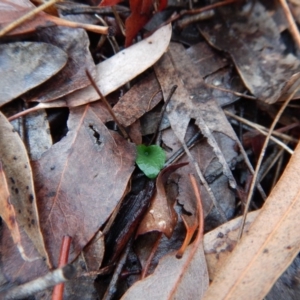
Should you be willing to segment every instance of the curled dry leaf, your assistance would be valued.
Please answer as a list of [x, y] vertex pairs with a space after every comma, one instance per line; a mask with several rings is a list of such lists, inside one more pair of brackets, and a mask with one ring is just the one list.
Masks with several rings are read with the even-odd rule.
[[213, 282], [204, 297], [205, 300], [212, 299], [263, 299], [269, 291], [275, 282], [292, 261], [299, 252], [300, 242], [300, 234], [299, 230], [300, 222], [299, 216], [300, 210], [300, 187], [299, 183], [300, 173], [300, 145], [299, 143], [284, 172], [284, 173], [266, 201], [246, 235], [242, 237], [241, 241], [235, 248], [223, 266], [215, 277]]
[[140, 235], [149, 232], [154, 231], [158, 231], [164, 233], [170, 239], [177, 222], [177, 215], [173, 207], [174, 205], [175, 199], [171, 202], [167, 195], [165, 188], [168, 178], [172, 172], [188, 164], [189, 163], [182, 163], [180, 164], [172, 165], [168, 167], [161, 171], [156, 180], [156, 185], [157, 189], [153, 199], [152, 198], [151, 204], [137, 231], [136, 235]]
[[122, 300], [128, 299], [201, 299], [208, 286], [208, 273], [203, 248], [202, 238], [203, 230], [203, 220], [202, 207], [200, 197], [197, 196], [198, 202], [199, 229], [194, 242], [189, 246], [181, 259], [176, 258], [176, 253], [171, 253], [162, 258], [159, 263], [153, 274], [140, 281], [136, 282], [125, 294], [122, 298]]
[[104, 124], [107, 114], [100, 102], [92, 106], [88, 105], [71, 110], [68, 122], [69, 131], [66, 137], [54, 145], [37, 161], [33, 163], [37, 196], [39, 200], [39, 208], [41, 224], [51, 261], [56, 265], [59, 255], [59, 246], [64, 235], [72, 236], [71, 260], [75, 258], [103, 224], [111, 213], [123, 194], [134, 167], [135, 155], [135, 147], [122, 138], [119, 134], [108, 130]]
[[23, 229], [31, 240], [41, 256], [49, 263], [48, 255], [45, 249], [43, 237], [40, 230], [40, 223], [36, 205], [36, 199], [34, 190], [31, 166], [23, 143], [19, 136], [5, 117], [0, 112], [0, 134], [1, 138], [0, 143], [0, 156], [8, 181], [8, 186], [11, 193], [11, 202], [15, 208], [17, 221], [21, 229]]
[[67, 61], [67, 54], [57, 47], [46, 43], [24, 42], [15, 42], [17, 43], [1, 44], [0, 47], [0, 74], [1, 78], [0, 85], [0, 106], [10, 101], [47, 80], [63, 68]]

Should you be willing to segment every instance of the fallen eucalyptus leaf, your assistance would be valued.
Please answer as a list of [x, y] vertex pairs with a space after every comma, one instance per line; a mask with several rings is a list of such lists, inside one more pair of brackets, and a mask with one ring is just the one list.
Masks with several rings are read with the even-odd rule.
[[0, 47], [0, 106], [12, 100], [36, 86], [46, 81], [63, 68], [67, 61], [67, 54], [57, 47], [46, 43], [28, 42], [15, 42], [17, 43], [1, 44]]

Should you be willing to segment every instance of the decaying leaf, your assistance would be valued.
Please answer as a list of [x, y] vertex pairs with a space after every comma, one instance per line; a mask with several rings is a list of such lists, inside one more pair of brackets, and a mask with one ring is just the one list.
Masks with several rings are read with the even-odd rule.
[[[215, 277], [224, 264], [226, 260], [231, 254], [237, 243], [238, 236], [241, 224], [242, 224], [242, 217], [239, 217], [225, 223], [204, 235], [204, 250], [208, 269], [209, 277], [210, 281], [213, 281]], [[259, 211], [260, 210], [248, 213], [246, 223], [244, 229], [244, 235], [247, 235], [249, 227], [258, 215]]]
[[4, 116], [0, 112], [0, 158], [2, 162], [4, 171], [5, 171], [11, 196], [11, 201], [16, 211], [16, 218], [20, 228], [24, 230], [29, 237], [40, 254], [49, 263], [48, 255], [45, 249], [43, 237], [40, 230], [40, 223], [36, 205], [36, 200], [32, 176], [32, 172], [26, 150], [23, 143], [18, 134]]
[[13, 205], [11, 204], [10, 199], [10, 195], [4, 171], [3, 170], [1, 162], [0, 163], [0, 212], [2, 220], [4, 221], [10, 232], [13, 240], [16, 246], [19, 250], [22, 257], [26, 260], [26, 255], [23, 247], [21, 243], [21, 238], [18, 224], [16, 218], [15, 210]]
[[292, 54], [284, 54], [285, 47], [281, 40], [280, 33], [274, 21], [265, 8], [260, 2], [255, 2], [250, 9], [248, 4], [242, 10], [240, 6], [235, 7], [231, 6], [232, 10], [224, 9], [219, 10], [219, 17], [199, 24], [202, 33], [209, 43], [219, 49], [229, 53], [246, 87], [259, 99], [271, 103], [275, 103], [281, 94], [281, 90], [289, 78], [300, 70], [300, 61]]
[[123, 126], [127, 127], [133, 123], [148, 111], [157, 105], [162, 99], [162, 94], [158, 83], [154, 75], [155, 74], [151, 74], [132, 87], [118, 102], [113, 108], [118, 120]]
[[171, 253], [162, 258], [154, 273], [142, 280], [135, 283], [125, 294], [122, 298], [122, 300], [127, 299], [201, 299], [208, 286], [208, 275], [205, 258], [203, 250], [202, 238], [203, 226], [203, 218], [201, 205], [201, 201], [198, 197], [199, 223], [199, 229], [196, 237], [194, 243], [189, 246], [181, 259], [176, 258], [175, 253]]
[[266, 201], [259, 214], [249, 229], [247, 235], [243, 236], [239, 244], [235, 248], [215, 277], [213, 282], [204, 297], [205, 300], [212, 299], [263, 299], [278, 278], [289, 265], [298, 253], [300, 245], [300, 236], [299, 229], [300, 223], [299, 214], [300, 208], [299, 187], [300, 167], [300, 145], [299, 143], [282, 176]]
[[[144, 71], [155, 63], [163, 54], [169, 44], [171, 36], [171, 25], [166, 25], [144, 40], [118, 53], [112, 57], [97, 65], [97, 77], [96, 82], [102, 94], [106, 95], [120, 87]], [[74, 107], [100, 99], [93, 87], [88, 87], [75, 92], [63, 98], [69, 107]]]
[[35, 182], [42, 229], [49, 254], [52, 262], [57, 265], [59, 254], [59, 248], [63, 235], [68, 235], [72, 237], [71, 260], [75, 258], [109, 216], [122, 196], [134, 167], [135, 155], [135, 147], [126, 141], [117, 133], [108, 130], [103, 123], [107, 114], [103, 106], [98, 103], [92, 106], [89, 105], [71, 110], [68, 122], [69, 131], [66, 137], [54, 145], [37, 161], [33, 165], [35, 176]]
[[46, 82], [28, 93], [25, 98], [26, 101], [33, 101], [44, 102], [51, 101], [64, 96], [70, 93], [90, 85], [90, 82], [85, 74], [87, 69], [94, 77], [96, 73], [95, 66], [89, 48], [89, 41], [87, 33], [82, 29], [66, 28], [59, 26], [53, 26], [55, 27], [43, 28], [36, 31], [37, 41], [48, 43], [46, 44], [57, 46], [69, 55], [65, 66], [61, 71]]
[[140, 235], [149, 232], [154, 231], [158, 231], [164, 233], [169, 239], [173, 232], [175, 226], [177, 222], [177, 215], [173, 207], [174, 205], [174, 201], [172, 202], [168, 199], [167, 194], [165, 188], [169, 175], [177, 169], [188, 164], [186, 163], [182, 163], [180, 164], [172, 165], [168, 167], [161, 171], [156, 180], [156, 185], [157, 189], [150, 206], [137, 231], [136, 235]]
[[46, 43], [24, 42], [15, 42], [17, 43], [0, 44], [0, 74], [1, 78], [0, 85], [0, 106], [10, 101], [47, 80], [63, 68], [67, 61], [67, 54], [57, 47]]

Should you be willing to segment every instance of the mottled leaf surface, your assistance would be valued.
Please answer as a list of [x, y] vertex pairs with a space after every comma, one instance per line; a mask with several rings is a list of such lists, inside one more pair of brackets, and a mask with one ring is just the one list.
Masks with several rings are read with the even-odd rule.
[[264, 6], [259, 2], [255, 2], [251, 11], [246, 5], [244, 11], [239, 7], [232, 6], [230, 10], [225, 9], [221, 9], [219, 17], [199, 24], [201, 32], [210, 44], [219, 49], [229, 53], [244, 83], [251, 93], [261, 100], [271, 103], [276, 102], [280, 96], [282, 89], [293, 74], [297, 73], [300, 69], [300, 61], [297, 57], [290, 53], [286, 55], [284, 52], [286, 48], [281, 39], [280, 33], [274, 21]]
[[46, 43], [28, 42], [18, 42], [14, 43], [0, 44], [0, 74], [1, 78], [0, 85], [0, 106], [10, 101], [47, 80], [63, 68], [67, 61], [67, 54], [57, 47]]
[[66, 137], [56, 144], [37, 161], [33, 164], [35, 177], [35, 182], [42, 228], [49, 253], [52, 262], [57, 265], [60, 244], [64, 234], [72, 237], [71, 260], [75, 258], [109, 216], [122, 196], [134, 168], [135, 154], [135, 147], [126, 141], [117, 133], [108, 130], [103, 123], [107, 115], [102, 106], [98, 105], [80, 107], [71, 110], [68, 122], [69, 131]]
[[25, 98], [28, 101], [33, 101], [44, 102], [51, 101], [75, 91], [90, 85], [90, 82], [85, 74], [87, 69], [94, 77], [96, 74], [96, 69], [89, 48], [89, 41], [88, 36], [85, 30], [81, 29], [67, 28], [59, 26], [53, 26], [48, 28], [44, 28], [37, 30], [37, 38], [38, 40], [58, 47], [68, 54], [68, 58], [67, 63], [63, 69], [49, 80], [40, 86], [30, 91]]
[[34, 245], [39, 252], [41, 256], [47, 260], [48, 255], [47, 255], [44, 244], [43, 237], [40, 230], [39, 217], [37, 210], [35, 193], [33, 183], [32, 172], [31, 167], [24, 144], [16, 131], [4, 116], [4, 115], [0, 113], [0, 160], [2, 161], [3, 167], [7, 177], [8, 186], [11, 194], [10, 199], [16, 211], [16, 217], [19, 224], [20, 228], [24, 230], [32, 241]]

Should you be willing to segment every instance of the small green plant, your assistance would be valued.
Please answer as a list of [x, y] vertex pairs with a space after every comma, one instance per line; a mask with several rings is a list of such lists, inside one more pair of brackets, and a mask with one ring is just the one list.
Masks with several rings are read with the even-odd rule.
[[155, 145], [148, 146], [142, 145], [138, 145], [137, 148], [137, 154], [136, 163], [138, 166], [144, 173], [148, 178], [153, 179], [158, 175], [160, 171], [163, 167], [166, 159], [166, 155], [164, 150], [159, 146]]

